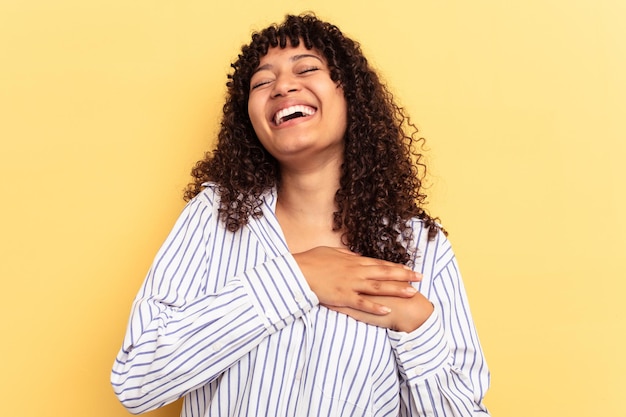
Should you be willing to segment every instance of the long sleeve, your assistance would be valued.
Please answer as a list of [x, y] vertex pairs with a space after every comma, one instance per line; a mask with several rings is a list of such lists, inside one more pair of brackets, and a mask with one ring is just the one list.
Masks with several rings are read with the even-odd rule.
[[427, 244], [427, 248], [423, 255], [427, 270], [423, 273], [432, 275], [420, 290], [428, 297], [435, 307], [434, 314], [419, 328], [412, 333], [388, 332], [395, 353], [400, 375], [401, 416], [441, 416], [450, 417], [489, 416], [488, 412], [482, 401], [489, 384], [489, 373], [473, 322], [467, 298], [456, 260], [448, 241], [441, 233], [436, 240]]
[[[113, 366], [111, 380], [115, 393], [126, 408], [134, 414], [151, 410], [173, 401], [191, 391], [212, 381], [270, 335], [287, 326], [319, 302], [307, 285], [292, 256], [288, 253], [273, 255], [259, 254], [258, 245], [240, 245], [236, 253], [225, 251], [231, 233], [222, 230], [209, 192], [204, 192], [187, 205], [160, 250], [134, 302], [124, 342]], [[225, 282], [220, 282], [216, 275], [226, 276]]]

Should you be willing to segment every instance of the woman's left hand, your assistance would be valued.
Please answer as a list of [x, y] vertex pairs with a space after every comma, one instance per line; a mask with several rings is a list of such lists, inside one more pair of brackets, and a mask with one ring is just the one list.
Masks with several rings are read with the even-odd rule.
[[388, 296], [384, 296], [362, 295], [364, 297], [388, 307], [392, 310], [388, 315], [377, 315], [346, 307], [337, 307], [325, 305], [329, 309], [345, 314], [357, 320], [373, 325], [407, 333], [419, 328], [430, 316], [434, 309], [432, 303], [424, 296], [418, 292], [414, 296], [407, 298]]

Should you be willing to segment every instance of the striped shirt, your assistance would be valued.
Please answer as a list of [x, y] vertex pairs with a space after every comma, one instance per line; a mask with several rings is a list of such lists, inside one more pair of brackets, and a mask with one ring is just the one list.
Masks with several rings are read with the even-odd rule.
[[265, 195], [262, 216], [233, 233], [226, 230], [218, 215], [219, 198], [214, 187], [210, 185], [187, 205], [160, 250], [134, 302], [123, 345], [114, 363], [111, 378], [114, 391], [124, 406], [132, 413], [142, 413], [164, 405], [184, 396], [182, 417], [240, 416], [489, 416], [481, 400], [489, 384], [489, 374], [475, 329], [456, 261], [449, 242], [441, 232], [434, 240], [428, 240], [426, 231], [418, 219], [412, 221], [418, 255], [415, 269], [423, 273], [424, 279], [415, 285], [435, 306], [435, 311], [421, 327], [410, 333], [398, 332], [360, 322], [320, 305], [290, 253], [275, 215], [276, 192], [272, 190]]

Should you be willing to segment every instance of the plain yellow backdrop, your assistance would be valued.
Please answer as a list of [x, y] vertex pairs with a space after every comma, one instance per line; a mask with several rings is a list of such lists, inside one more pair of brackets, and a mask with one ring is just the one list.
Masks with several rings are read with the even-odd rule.
[[[460, 261], [479, 333], [492, 371], [492, 388], [485, 400], [495, 417], [624, 416], [626, 320], [624, 310], [626, 242], [626, 124], [626, 4], [623, 0], [435, 1], [242, 1], [0, 0], [0, 277], [1, 281], [0, 414], [7, 416], [126, 416], [109, 387], [109, 371], [124, 333], [130, 305], [154, 255], [182, 207], [181, 192], [188, 180], [190, 167], [210, 146], [217, 128], [229, 65], [253, 30], [282, 19], [285, 13], [313, 10], [358, 40], [429, 142], [431, 212], [439, 216], [449, 231]], [[174, 404], [149, 415], [175, 417], [181, 404]]]

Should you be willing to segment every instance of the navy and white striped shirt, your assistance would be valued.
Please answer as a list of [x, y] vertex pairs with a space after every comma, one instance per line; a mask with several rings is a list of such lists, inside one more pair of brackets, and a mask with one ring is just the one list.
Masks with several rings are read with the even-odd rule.
[[408, 334], [366, 324], [321, 306], [290, 253], [275, 215], [276, 192], [268, 192], [264, 201], [263, 216], [234, 233], [227, 231], [218, 216], [219, 197], [210, 185], [187, 205], [158, 253], [134, 303], [124, 342], [114, 364], [111, 377], [115, 394], [132, 414], [149, 411], [184, 396], [182, 417], [238, 416], [489, 416], [481, 400], [489, 384], [489, 374], [471, 317], [465, 292], [451, 246], [442, 233], [430, 242], [419, 220], [412, 221], [420, 257], [416, 267], [425, 277], [416, 287], [435, 305], [435, 311], [421, 327]]

